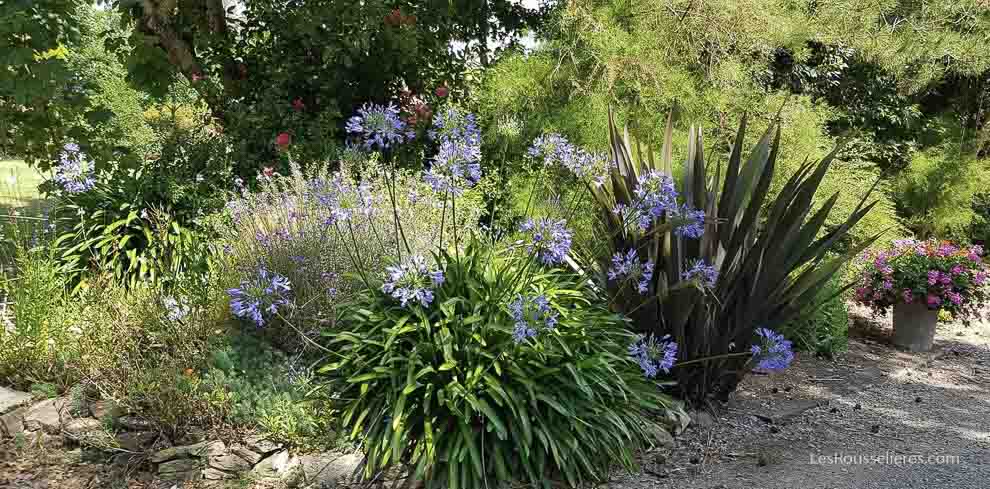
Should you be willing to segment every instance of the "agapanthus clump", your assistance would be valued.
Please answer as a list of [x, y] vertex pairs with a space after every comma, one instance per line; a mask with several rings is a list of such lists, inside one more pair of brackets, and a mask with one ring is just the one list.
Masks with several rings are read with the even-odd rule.
[[544, 295], [528, 296], [519, 295], [509, 306], [510, 314], [514, 321], [513, 340], [519, 344], [528, 338], [536, 337], [540, 331], [550, 331], [556, 327], [558, 320], [558, 313], [554, 311], [548, 299]]
[[358, 110], [358, 114], [351, 117], [347, 122], [345, 127], [347, 132], [357, 138], [361, 146], [368, 150], [378, 150], [385, 151], [414, 138], [414, 133], [408, 127], [406, 122], [401, 119], [399, 109], [393, 104], [384, 105], [372, 104], [366, 104]]
[[759, 328], [755, 331], [758, 338], [757, 342], [752, 345], [751, 350], [753, 360], [756, 364], [756, 369], [763, 371], [771, 371], [782, 370], [788, 367], [794, 359], [794, 353], [792, 347], [792, 342], [786, 339], [783, 335], [766, 328]]
[[990, 270], [981, 260], [982, 248], [975, 246], [966, 248], [947, 242], [902, 239], [895, 240], [890, 248], [865, 253], [860, 259], [860, 281], [855, 290], [855, 299], [881, 313], [895, 304], [923, 304], [933, 310], [943, 309], [962, 319], [978, 314], [980, 305], [990, 298], [986, 285], [986, 277]]
[[637, 290], [640, 294], [644, 294], [648, 293], [650, 284], [654, 271], [654, 263], [650, 260], [642, 262], [635, 249], [630, 249], [624, 254], [620, 252], [615, 253], [612, 258], [612, 264], [608, 271], [608, 276], [609, 280], [618, 282], [633, 281], [636, 285]]
[[374, 211], [374, 200], [370, 185], [366, 182], [355, 183], [350, 179], [338, 172], [328, 179], [320, 178], [311, 179], [307, 184], [310, 197], [326, 215], [324, 221], [326, 226], [349, 221], [359, 216], [369, 217]]
[[430, 161], [430, 166], [424, 173], [424, 179], [435, 192], [444, 195], [460, 196], [465, 190], [477, 184], [481, 178], [481, 134], [473, 114], [464, 112], [452, 106], [434, 116], [433, 127], [429, 133], [431, 138], [439, 142], [438, 152]]
[[716, 283], [718, 275], [718, 271], [712, 266], [706, 263], [704, 260], [699, 259], [694, 261], [688, 269], [682, 272], [682, 280], [696, 280], [703, 288], [710, 289], [714, 287]]
[[519, 230], [530, 235], [530, 239], [527, 245], [527, 251], [535, 256], [542, 264], [551, 265], [563, 263], [572, 243], [572, 233], [566, 226], [566, 220], [536, 219], [528, 219]]
[[74, 143], [67, 143], [60, 154], [58, 163], [55, 168], [53, 179], [67, 192], [71, 194], [79, 194], [90, 190], [94, 187], [96, 182], [92, 172], [92, 162], [87, 161], [86, 155], [81, 152], [79, 146]]
[[668, 334], [658, 340], [653, 334], [646, 336], [640, 336], [636, 342], [629, 346], [628, 353], [638, 364], [647, 378], [655, 378], [661, 371], [667, 374], [677, 361], [678, 346]]
[[382, 291], [399, 300], [402, 307], [406, 307], [411, 303], [418, 303], [424, 307], [428, 307], [434, 299], [434, 292], [437, 287], [443, 284], [445, 279], [442, 270], [430, 267], [426, 259], [419, 255], [412, 255], [406, 257], [400, 264], [386, 268], [387, 279], [382, 286]]
[[239, 287], [228, 289], [227, 293], [230, 297], [231, 312], [237, 317], [253, 321], [259, 327], [264, 327], [267, 319], [275, 315], [281, 307], [288, 305], [290, 301], [291, 285], [287, 278], [277, 273], [268, 271], [265, 267], [258, 267], [250, 278], [243, 280]]

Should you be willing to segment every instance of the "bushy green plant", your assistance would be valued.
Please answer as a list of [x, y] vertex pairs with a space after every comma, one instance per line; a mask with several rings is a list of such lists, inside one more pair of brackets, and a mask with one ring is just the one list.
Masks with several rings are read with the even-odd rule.
[[846, 298], [848, 288], [845, 284], [843, 274], [839, 273], [828, 281], [819, 291], [811, 306], [811, 311], [802, 317], [780, 326], [779, 331], [786, 336], [793, 339], [798, 349], [804, 351], [813, 352], [826, 357], [832, 357], [834, 354], [845, 350], [848, 343], [848, 333], [849, 319]]
[[366, 455], [365, 475], [370, 477], [397, 464], [407, 464], [412, 478], [424, 481], [427, 487], [501, 487], [516, 479], [548, 487], [551, 479], [560, 478], [572, 486], [603, 480], [614, 463], [631, 469], [636, 451], [648, 445], [656, 427], [654, 413], [672, 403], [655, 382], [645, 378], [626, 350], [637, 338], [625, 329], [622, 319], [592, 301], [580, 278], [559, 270], [536, 270], [536, 257], [518, 246], [505, 250], [473, 239], [462, 252], [442, 252], [436, 259], [445, 279], [432, 291], [432, 303], [402, 305], [393, 295], [374, 287], [366, 289], [342, 319], [346, 327], [329, 335], [337, 360], [323, 369], [332, 374], [342, 403], [341, 422], [352, 439], [359, 443]]

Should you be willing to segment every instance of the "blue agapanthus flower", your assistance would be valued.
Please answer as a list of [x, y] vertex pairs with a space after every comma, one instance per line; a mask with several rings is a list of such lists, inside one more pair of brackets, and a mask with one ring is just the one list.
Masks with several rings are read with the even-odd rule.
[[481, 146], [481, 132], [474, 114], [463, 111], [455, 107], [449, 107], [434, 115], [432, 126], [428, 133], [431, 139], [440, 142], [456, 142], [460, 144]]
[[752, 345], [751, 350], [756, 367], [759, 370], [770, 371], [786, 369], [794, 359], [794, 353], [792, 349], [792, 342], [786, 339], [783, 335], [766, 328], [758, 328], [755, 333], [759, 337], [758, 342]]
[[661, 217], [667, 212], [677, 209], [677, 193], [672, 178], [656, 170], [652, 170], [639, 177], [634, 193], [637, 199], [637, 205], [643, 214], [655, 219]]
[[547, 218], [536, 220], [530, 219], [520, 227], [520, 231], [531, 234], [531, 239], [527, 247], [528, 252], [535, 255], [542, 263], [549, 265], [563, 263], [570, 249], [572, 241], [572, 232], [566, 228], [566, 220], [555, 221]]
[[411, 302], [417, 302], [425, 308], [433, 302], [435, 288], [443, 284], [445, 279], [442, 269], [431, 269], [426, 259], [419, 255], [410, 255], [397, 265], [386, 268], [387, 279], [382, 286], [382, 291], [399, 300], [401, 305], [405, 307]]
[[178, 299], [172, 296], [167, 296], [163, 298], [162, 303], [166, 310], [166, 315], [169, 320], [175, 322], [183, 320], [191, 312], [191, 308], [184, 299]]
[[444, 141], [440, 146], [437, 153], [431, 161], [430, 168], [424, 172], [424, 179], [436, 193], [447, 195], [460, 196], [466, 189], [471, 188], [481, 180], [481, 167], [479, 162], [481, 155], [479, 146], [458, 143], [453, 141]]
[[705, 227], [705, 213], [703, 210], [693, 209], [686, 205], [682, 205], [675, 210], [671, 212], [674, 217], [687, 220], [687, 223], [675, 228], [674, 233], [679, 236], [697, 239], [704, 235]]
[[704, 260], [699, 259], [694, 261], [688, 269], [682, 272], [681, 279], [687, 281], [692, 280], [696, 280], [705, 288], [709, 289], [714, 287], [716, 283], [718, 275], [718, 271], [714, 267], [707, 264]]
[[514, 321], [513, 339], [517, 343], [536, 336], [540, 330], [553, 330], [558, 322], [558, 313], [553, 310], [548, 299], [543, 295], [533, 297], [518, 295], [515, 301], [509, 304], [510, 314]]
[[573, 156], [576, 150], [575, 146], [570, 143], [565, 137], [557, 133], [549, 133], [537, 137], [526, 153], [533, 158], [543, 159], [544, 165], [548, 167], [559, 165], [564, 166]]
[[678, 346], [668, 334], [658, 340], [652, 334], [647, 336], [640, 336], [636, 342], [629, 346], [628, 353], [638, 364], [647, 378], [654, 378], [661, 371], [667, 374], [674, 365], [677, 359]]
[[366, 182], [355, 183], [350, 179], [338, 172], [328, 179], [320, 178], [311, 179], [307, 184], [309, 196], [318, 206], [325, 210], [326, 215], [324, 224], [328, 226], [336, 223], [349, 221], [360, 215], [368, 217], [374, 212], [374, 201], [370, 185]]
[[55, 169], [53, 179], [67, 192], [73, 194], [79, 194], [90, 190], [94, 187], [96, 182], [92, 172], [92, 162], [87, 161], [86, 155], [82, 153], [78, 145], [74, 143], [69, 143], [64, 146]]
[[358, 114], [351, 117], [347, 122], [345, 127], [347, 132], [357, 137], [360, 141], [361, 146], [368, 150], [386, 150], [396, 145], [401, 144], [414, 138], [414, 133], [400, 117], [399, 109], [392, 103], [388, 105], [366, 104], [358, 110]]
[[230, 304], [233, 314], [237, 317], [251, 320], [259, 327], [265, 326], [266, 316], [270, 317], [277, 313], [279, 308], [290, 303], [291, 285], [287, 278], [277, 273], [271, 272], [263, 267], [259, 267], [252, 278], [242, 281], [239, 287], [228, 289], [227, 293], [230, 297]]
[[639, 259], [636, 249], [630, 249], [624, 254], [620, 252], [616, 252], [612, 258], [612, 265], [608, 271], [608, 280], [622, 282], [628, 280], [635, 281], [637, 285], [637, 289], [640, 294], [647, 294], [654, 271], [654, 264], [652, 260], [648, 260], [644, 263]]

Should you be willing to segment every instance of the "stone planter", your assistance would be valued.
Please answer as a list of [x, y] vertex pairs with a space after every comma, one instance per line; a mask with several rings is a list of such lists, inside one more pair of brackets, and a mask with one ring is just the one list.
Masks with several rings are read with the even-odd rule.
[[906, 304], [899, 303], [894, 305], [893, 314], [893, 325], [894, 329], [893, 342], [896, 346], [901, 347], [913, 352], [927, 352], [931, 350], [933, 344], [938, 316], [938, 310], [929, 310], [926, 305], [919, 303]]

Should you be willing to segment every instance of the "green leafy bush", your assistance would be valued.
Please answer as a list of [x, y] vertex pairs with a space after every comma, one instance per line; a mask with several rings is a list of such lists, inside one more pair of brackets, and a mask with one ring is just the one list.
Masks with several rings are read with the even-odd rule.
[[[625, 329], [622, 319], [590, 300], [580, 279], [562, 271], [535, 269], [536, 258], [518, 247], [503, 250], [473, 239], [460, 254], [441, 254], [437, 258], [445, 277], [429, 307], [411, 303], [406, 307], [376, 287], [365, 290], [342, 319], [344, 328], [330, 332], [330, 347], [340, 359], [322, 369], [331, 374], [341, 402], [341, 419], [345, 432], [363, 448], [367, 458], [364, 474], [369, 477], [400, 463], [409, 466], [411, 476], [432, 488], [501, 487], [517, 479], [544, 486], [557, 477], [574, 486], [606, 478], [610, 467], [617, 463], [631, 469], [636, 451], [648, 445], [656, 427], [653, 411], [664, 409], [672, 403], [655, 382], [646, 379], [626, 350], [637, 338]], [[518, 301], [530, 295], [546, 299], [543, 319], [555, 317], [555, 324], [531, 332], [536, 338], [519, 337], [519, 322], [535, 319]]]

